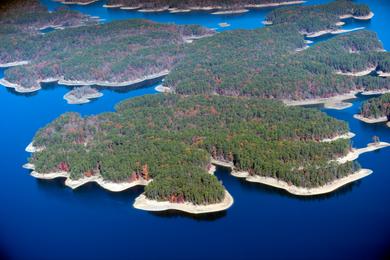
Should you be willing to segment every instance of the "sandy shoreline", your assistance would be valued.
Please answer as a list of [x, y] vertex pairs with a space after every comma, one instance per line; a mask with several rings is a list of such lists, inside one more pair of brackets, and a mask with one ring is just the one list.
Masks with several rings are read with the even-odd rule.
[[285, 190], [290, 193], [299, 196], [311, 196], [324, 194], [332, 192], [345, 185], [370, 175], [372, 171], [368, 169], [362, 169], [347, 176], [336, 180], [323, 186], [319, 187], [311, 188], [299, 187], [292, 185], [290, 185], [286, 182], [271, 177], [255, 176], [250, 176], [248, 172], [244, 171], [235, 171], [231, 163], [228, 163], [216, 160], [212, 160], [212, 163], [216, 165], [226, 167], [231, 169], [231, 175], [238, 178], [244, 178], [246, 181], [251, 182], [259, 183]]
[[247, 8], [252, 9], [261, 8], [274, 7], [286, 5], [292, 5], [304, 3], [307, 1], [286, 1], [284, 2], [277, 3], [261, 4], [251, 4], [243, 5], [237, 10], [226, 10], [230, 8], [223, 6], [207, 6], [199, 7], [195, 6], [191, 7], [187, 7], [184, 9], [164, 7], [158, 8], [145, 8], [141, 5], [137, 6], [123, 6], [122, 4], [112, 5], [108, 5], [106, 4], [102, 7], [109, 8], [119, 8], [125, 10], [134, 10], [139, 9], [138, 12], [159, 12], [168, 11], [171, 13], [181, 13], [195, 11], [201, 11], [222, 10], [212, 13], [216, 15], [225, 14], [232, 14], [243, 13], [249, 11], [243, 8]]
[[44, 147], [36, 147], [32, 144], [34, 143], [32, 141], [25, 149], [26, 152], [31, 153], [39, 152], [44, 150], [46, 148]]
[[59, 2], [63, 4], [70, 5], [88, 5], [98, 1], [100, 0], [92, 0], [88, 2], [67, 2], [66, 0], [64, 1], [58, 0], [55, 2]]
[[62, 97], [66, 100], [68, 104], [85, 104], [90, 102], [92, 100], [90, 99], [95, 99], [99, 98], [103, 96], [103, 95], [104, 94], [99, 92], [94, 94], [90, 94], [84, 95], [84, 96], [80, 98], [76, 98], [72, 95], [71, 91], [67, 93]]
[[326, 138], [320, 141], [321, 142], [330, 142], [335, 141], [341, 139], [351, 139], [357, 135], [353, 134], [355, 133], [349, 132], [348, 133], [331, 138]]
[[0, 68], [5, 68], [17, 66], [25, 65], [29, 64], [29, 61], [25, 61], [27, 60], [23, 61], [19, 61], [6, 63], [2, 63], [0, 64]]
[[371, 11], [368, 15], [364, 16], [354, 16], [351, 14], [343, 15], [338, 18], [343, 19], [353, 18], [359, 20], [369, 20], [373, 18], [374, 17], [374, 13], [372, 12]]
[[164, 85], [159, 85], [155, 87], [155, 90], [161, 93], [173, 93], [173, 90], [171, 88], [163, 86]]
[[369, 91], [365, 91], [361, 92], [361, 95], [367, 96], [374, 95], [379, 95], [383, 94], [390, 93], [390, 89], [383, 89], [381, 90]]
[[381, 77], [390, 77], [390, 72], [377, 71], [378, 76]]
[[166, 76], [169, 72], [169, 70], [165, 70], [161, 72], [153, 74], [134, 80], [123, 82], [119, 82], [97, 81], [87, 81], [65, 80], [62, 78], [50, 78], [46, 79], [38, 80], [39, 86], [35, 86], [30, 88], [26, 88], [18, 84], [10, 82], [4, 79], [0, 79], [0, 84], [6, 87], [10, 88], [14, 88], [16, 92], [23, 93], [29, 93], [37, 91], [41, 89], [40, 83], [58, 82], [58, 84], [69, 86], [73, 86], [94, 85], [104, 87], [125, 87], [144, 82], [144, 81], [153, 80]]
[[357, 119], [366, 123], [372, 124], [375, 123], [380, 123], [389, 121], [387, 117], [385, 116], [377, 118], [369, 118], [363, 117], [363, 116], [359, 114], [355, 114], [353, 117], [356, 119]]
[[327, 30], [323, 30], [315, 32], [309, 33], [301, 33], [303, 34], [308, 38], [314, 38], [328, 34], [335, 34], [333, 35], [340, 34], [350, 32], [351, 32], [364, 29], [366, 27], [356, 27], [358, 28], [348, 29], [342, 29], [330, 30], [332, 29]]
[[380, 149], [390, 146], [390, 143], [384, 142], [379, 142], [378, 144], [370, 143], [366, 146], [368, 147], [360, 148], [355, 148], [351, 150], [346, 156], [339, 158], [336, 160], [338, 163], [343, 164], [349, 161], [353, 161], [359, 158], [360, 155], [365, 153], [374, 151]]
[[357, 91], [352, 91], [348, 93], [335, 96], [327, 98], [317, 98], [301, 100], [282, 100], [286, 106], [300, 106], [309, 105], [324, 104], [325, 109], [326, 108], [331, 109], [341, 110], [352, 106], [352, 103], [346, 102], [344, 102], [345, 100], [356, 99], [356, 94], [360, 92], [360, 91], [355, 90]]
[[219, 11], [211, 13], [213, 15], [219, 15], [234, 14], [239, 14], [249, 12], [249, 10], [247, 9], [239, 9], [237, 10], [233, 10]]
[[225, 197], [222, 202], [213, 204], [205, 205], [195, 205], [189, 202], [181, 203], [172, 203], [168, 201], [158, 201], [149, 199], [143, 194], [136, 198], [133, 206], [134, 208], [149, 211], [157, 211], [176, 210], [186, 212], [192, 214], [200, 214], [216, 212], [223, 211], [229, 208], [233, 205], [234, 201], [233, 197], [230, 194], [226, 189], [225, 191]]
[[368, 68], [362, 71], [352, 72], [348, 72], [336, 71], [336, 74], [340, 75], [351, 76], [355, 76], [359, 77], [360, 76], [364, 76], [368, 75], [374, 71], [375, 71], [376, 67], [377, 66], [373, 66], [373, 67]]

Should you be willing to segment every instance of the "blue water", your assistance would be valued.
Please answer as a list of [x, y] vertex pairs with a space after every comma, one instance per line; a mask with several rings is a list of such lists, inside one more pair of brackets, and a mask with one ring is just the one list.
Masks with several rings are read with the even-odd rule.
[[[69, 89], [57, 85], [30, 95], [21, 95], [0, 86], [0, 117], [1, 123], [0, 148], [1, 181], [0, 198], [0, 257], [12, 259], [106, 259], [110, 258], [153, 259], [213, 258], [236, 259], [279, 258], [309, 259], [372, 259], [384, 257], [390, 247], [390, 196], [388, 163], [390, 148], [362, 155], [359, 160], [363, 167], [375, 170], [371, 176], [347, 186], [332, 194], [313, 198], [298, 198], [273, 188], [244, 182], [229, 175], [228, 171], [220, 168], [216, 174], [236, 200], [234, 205], [226, 212], [199, 217], [193, 217], [177, 213], [166, 213], [156, 214], [133, 209], [132, 202], [142, 192], [142, 188], [137, 188], [121, 193], [110, 193], [93, 184], [89, 184], [74, 191], [64, 186], [63, 180], [41, 181], [30, 177], [28, 171], [21, 168], [29, 155], [23, 151], [37, 130], [66, 111], [73, 111], [88, 115], [111, 111], [116, 103], [127, 98], [155, 93], [154, 86], [131, 91], [120, 91], [102, 90], [105, 96], [85, 105], [67, 105], [62, 97]], [[102, 9], [100, 2], [89, 6], [72, 8], [110, 20], [132, 17], [143, 17], [163, 22], [196, 23], [215, 28], [220, 21], [232, 23], [230, 29], [259, 27], [267, 10], [253, 11], [242, 15], [222, 17], [213, 16], [205, 12], [185, 14], [142, 14], [135, 12]], [[383, 124], [369, 125], [352, 118], [364, 98], [354, 101], [353, 107], [341, 111], [325, 110], [329, 115], [348, 122], [352, 131], [358, 135], [353, 139], [354, 147], [364, 147], [374, 134], [384, 141], [390, 141], [390, 129]], [[390, 19], [390, 2], [372, 1], [370, 5], [376, 15], [371, 22], [352, 22], [346, 26], [364, 26], [378, 33], [386, 48], [390, 47]], [[42, 0], [52, 8], [60, 4]], [[3, 73], [0, 69], [0, 79]]]

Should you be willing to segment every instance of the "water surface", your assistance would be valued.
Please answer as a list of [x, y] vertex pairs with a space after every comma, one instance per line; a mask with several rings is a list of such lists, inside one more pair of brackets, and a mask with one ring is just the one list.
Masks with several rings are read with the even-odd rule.
[[[116, 103], [127, 98], [155, 93], [154, 86], [131, 91], [102, 90], [105, 96], [86, 105], [67, 105], [62, 96], [70, 89], [59, 86], [54, 86], [29, 95], [21, 95], [0, 86], [0, 144], [2, 148], [0, 158], [2, 187], [0, 191], [0, 255], [12, 259], [101, 259], [114, 258], [149, 259], [218, 258], [231, 259], [246, 258], [250, 259], [265, 258], [366, 259], [383, 257], [390, 245], [390, 198], [388, 162], [390, 155], [390, 148], [362, 155], [359, 160], [363, 167], [375, 170], [371, 176], [347, 186], [329, 195], [310, 198], [299, 198], [277, 189], [258, 184], [251, 184], [230, 176], [226, 169], [219, 168], [216, 174], [236, 200], [228, 211], [197, 218], [175, 212], [156, 214], [133, 209], [132, 202], [142, 192], [142, 188], [135, 188], [122, 193], [110, 193], [91, 183], [74, 191], [64, 186], [63, 180], [41, 181], [30, 177], [28, 171], [21, 168], [29, 155], [24, 149], [38, 129], [65, 112], [72, 111], [87, 115], [113, 111]], [[70, 6], [75, 9], [110, 20], [141, 17], [163, 22], [196, 23], [213, 28], [221, 21], [233, 24], [225, 29], [248, 29], [262, 26], [261, 22], [269, 10], [254, 10], [246, 14], [230, 16], [213, 16], [206, 12], [195, 12], [188, 14], [172, 14], [166, 13], [147, 14], [117, 10], [108, 10], [101, 8], [103, 1], [89, 6]], [[371, 141], [373, 135], [379, 136], [381, 140], [390, 142], [390, 129], [383, 124], [368, 125], [352, 118], [365, 98], [361, 98], [354, 102], [352, 107], [342, 111], [324, 110], [328, 114], [349, 123], [351, 130], [358, 135], [352, 140], [355, 147], [362, 147]], [[376, 14], [373, 20], [364, 22], [350, 21], [350, 28], [364, 26], [377, 32], [386, 48], [390, 48], [390, 35], [389, 2], [366, 0]], [[43, 0], [51, 9], [61, 4]], [[3, 73], [0, 69], [0, 79]]]

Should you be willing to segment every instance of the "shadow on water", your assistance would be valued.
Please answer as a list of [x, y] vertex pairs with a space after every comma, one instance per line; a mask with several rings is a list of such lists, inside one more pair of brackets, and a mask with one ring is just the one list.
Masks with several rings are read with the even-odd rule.
[[166, 210], [168, 211], [154, 212], [149, 212], [149, 214], [160, 217], [167, 218], [175, 218], [184, 217], [193, 219], [197, 221], [215, 221], [227, 216], [227, 212], [226, 210], [218, 212], [209, 213], [203, 214], [192, 214], [176, 210]]
[[[222, 167], [217, 167], [216, 175], [221, 181], [225, 180], [224, 184], [227, 190], [230, 190], [229, 187], [231, 184], [233, 188], [236, 184], [231, 182], [239, 183], [240, 187], [241, 188], [248, 191], [255, 191], [259, 193], [265, 193], [273, 195], [277, 195], [283, 197], [303, 201], [320, 201], [342, 196], [353, 191], [353, 190], [361, 185], [361, 179], [343, 186], [336, 190], [332, 192], [324, 194], [311, 196], [301, 196], [295, 195], [290, 193], [285, 190], [270, 186], [265, 184], [259, 183], [249, 182], [242, 178], [238, 178], [230, 174], [230, 169]], [[225, 185], [227, 183], [229, 185]]]

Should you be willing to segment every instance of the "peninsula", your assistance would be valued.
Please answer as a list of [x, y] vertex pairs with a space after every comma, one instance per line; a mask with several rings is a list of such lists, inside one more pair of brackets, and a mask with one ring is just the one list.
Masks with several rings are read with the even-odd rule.
[[318, 187], [342, 178], [360, 169], [357, 163], [349, 161], [342, 164], [328, 162], [349, 154], [351, 144], [347, 138], [352, 136], [346, 124], [332, 118], [317, 110], [286, 106], [276, 101], [218, 96], [181, 96], [174, 94], [157, 94], [127, 100], [116, 106], [116, 112], [83, 118], [73, 112], [65, 114], [37, 132], [33, 142], [27, 149], [33, 153], [26, 167], [34, 170], [32, 176], [39, 178], [67, 177], [66, 185], [75, 188], [88, 182], [96, 182], [105, 188], [115, 186], [114, 190], [119, 190], [136, 185], [146, 185], [144, 194], [135, 202], [134, 207], [149, 210], [159, 210], [174, 209], [195, 213], [200, 213], [227, 209], [233, 202], [232, 198], [214, 175], [210, 174], [212, 161], [216, 160], [230, 162], [237, 170], [246, 171], [252, 176], [272, 177], [298, 187], [311, 188]]

